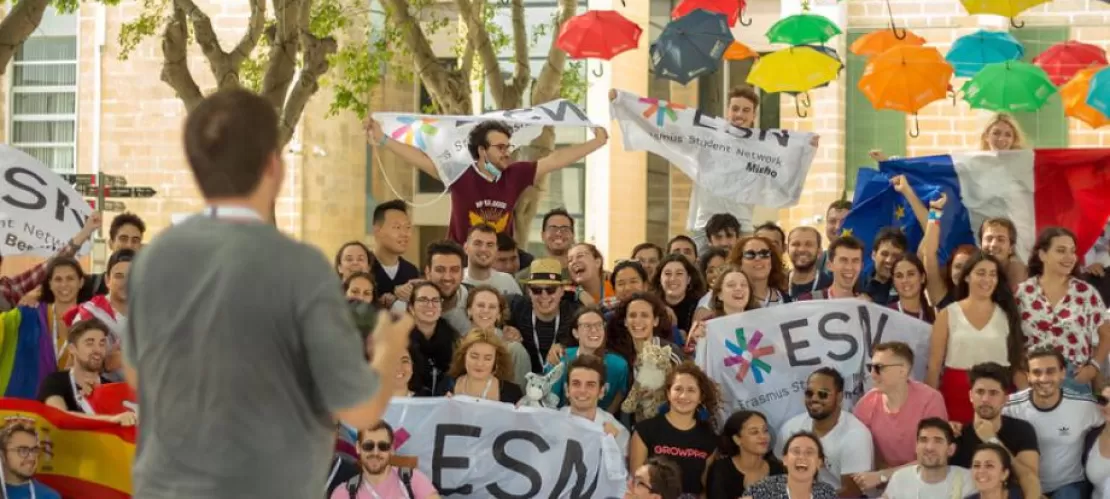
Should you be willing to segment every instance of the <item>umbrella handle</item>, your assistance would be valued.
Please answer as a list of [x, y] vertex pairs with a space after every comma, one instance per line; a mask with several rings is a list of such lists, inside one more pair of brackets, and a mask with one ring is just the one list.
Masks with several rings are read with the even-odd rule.
[[913, 115], [914, 121], [913, 128], [910, 132], [908, 137], [917, 139], [920, 135], [920, 127], [918, 115], [919, 114], [915, 113]]
[[[801, 118], [805, 118], [809, 116], [807, 112], [803, 111], [803, 106], [801, 106], [801, 99], [796, 97], [795, 102], [796, 115]], [[809, 106], [804, 106], [807, 107]]]
[[750, 26], [753, 24], [754, 20], [750, 17], [745, 21], [744, 17], [744, 13], [742, 9], [739, 12], [739, 24], [742, 26], [746, 26], [744, 27]]
[[591, 72], [594, 76], [599, 78], [603, 76], [604, 74], [604, 67], [602, 66], [598, 66], [598, 67], [592, 70], [591, 71]]
[[906, 39], [907, 35], [907, 30], [903, 27], [900, 35], [898, 29], [896, 26], [895, 21], [889, 0], [885, 0], [886, 5], [890, 22], [890, 27], [896, 39], [901, 40]]
[[1010, 25], [1016, 29], [1019, 29], [1024, 27], [1026, 23], [1022, 20], [1019, 25], [1018, 22], [1016, 22], [1014, 18], [1010, 18]]

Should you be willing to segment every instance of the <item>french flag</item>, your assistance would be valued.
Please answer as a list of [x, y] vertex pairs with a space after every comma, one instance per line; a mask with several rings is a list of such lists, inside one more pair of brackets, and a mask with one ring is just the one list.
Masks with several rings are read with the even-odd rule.
[[1037, 234], [1049, 226], [1065, 227], [1076, 234], [1078, 255], [1083, 255], [1095, 244], [1110, 217], [1110, 149], [1038, 149], [995, 152], [966, 152], [935, 156], [889, 160], [880, 163], [880, 171], [890, 176], [904, 174], [917, 192], [927, 188], [946, 193], [948, 200], [942, 219], [942, 253], [946, 254], [961, 244], [975, 244], [977, 231], [984, 220], [995, 217], [1009, 218], [1016, 225], [1018, 233], [1014, 251], [1023, 261], [1028, 259]]

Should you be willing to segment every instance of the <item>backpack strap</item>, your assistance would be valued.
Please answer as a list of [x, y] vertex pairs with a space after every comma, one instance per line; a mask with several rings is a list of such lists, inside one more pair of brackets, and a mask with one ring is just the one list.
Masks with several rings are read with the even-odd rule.
[[412, 486], [413, 470], [409, 468], [398, 468], [400, 479], [405, 488], [409, 499], [416, 499]]
[[361, 486], [361, 479], [362, 475], [360, 471], [360, 473], [353, 477], [348, 480], [346, 484], [350, 499], [356, 499], [359, 487]]

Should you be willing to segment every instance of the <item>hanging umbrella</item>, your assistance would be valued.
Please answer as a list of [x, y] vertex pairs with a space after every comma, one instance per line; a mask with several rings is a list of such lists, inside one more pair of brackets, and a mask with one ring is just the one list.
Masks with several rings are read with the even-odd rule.
[[1044, 70], [1029, 63], [1018, 61], [1006, 61], [989, 64], [964, 84], [961, 91], [964, 95], [964, 100], [970, 104], [972, 108], [989, 110], [999, 112], [1031, 112], [1040, 109], [1044, 104], [1057, 90], [1052, 84]]
[[[843, 61], [836, 50], [830, 47], [819, 45], [801, 45], [800, 47], [807, 47], [822, 53], [836, 60], [840, 65], [836, 75], [833, 79], [812, 88], [812, 90], [828, 87], [832, 81], [838, 79], [844, 68]], [[808, 115], [802, 111], [802, 108], [807, 108], [811, 107], [811, 103], [809, 91], [802, 92], [794, 91], [787, 91], [783, 92], [796, 98], [796, 109], [799, 117], [805, 117]]]
[[694, 11], [699, 9], [721, 14], [727, 16], [729, 26], [735, 26], [739, 18], [741, 6], [738, 0], [682, 0], [672, 11], [671, 16], [672, 20], [680, 18]]
[[987, 64], [1012, 60], [1020, 60], [1024, 55], [1024, 47], [1013, 36], [1006, 32], [996, 32], [980, 30], [972, 34], [958, 38], [953, 44], [945, 58], [955, 69], [956, 77], [972, 77], [982, 69]]
[[841, 34], [841, 30], [828, 18], [815, 14], [804, 13], [789, 16], [778, 21], [765, 33], [771, 43], [782, 43], [794, 46], [808, 44], [823, 44], [836, 35]]
[[751, 58], [758, 58], [759, 54], [746, 45], [742, 43], [734, 41], [728, 48], [723, 55], [724, 60], [735, 61]]
[[1092, 77], [1103, 67], [1099, 66], [1082, 69], [1075, 73], [1072, 79], [1062, 86], [1059, 90], [1062, 100], [1065, 115], [1079, 120], [1096, 129], [1110, 123], [1106, 115], [1087, 104], [1087, 98], [1089, 93]]
[[[926, 44], [926, 40], [910, 31], [903, 29], [900, 33], [892, 29], [884, 29], [869, 33], [858, 38], [853, 42], [849, 50], [856, 55], [868, 57], [876, 56], [893, 47], [904, 45], [918, 46]], [[897, 37], [901, 34], [902, 38]]]
[[1033, 63], [1045, 70], [1054, 84], [1061, 85], [1068, 81], [1081, 70], [1093, 66], [1104, 66], [1108, 64], [1105, 51], [1098, 46], [1074, 41], [1067, 41], [1052, 46], [1034, 58]]
[[961, 1], [968, 13], [973, 15], [980, 14], [997, 15], [1009, 18], [1012, 26], [1016, 28], [1024, 27], [1024, 23], [1018, 24], [1013, 19], [1025, 11], [1038, 5], [1050, 2], [1052, 0], [961, 0]]
[[652, 72], [658, 76], [684, 85], [701, 75], [715, 71], [720, 65], [723, 54], [729, 45], [735, 41], [727, 23], [726, 15], [698, 9], [668, 24], [650, 49], [650, 64]]
[[838, 60], [810, 47], [789, 47], [761, 57], [753, 66], [749, 74], [747, 82], [768, 92], [804, 92], [836, 79], [842, 65]]
[[574, 17], [564, 24], [556, 41], [556, 45], [573, 59], [594, 58], [609, 60], [620, 53], [637, 48], [642, 31], [640, 27], [616, 11], [608, 10], [594, 10]]
[[1110, 116], [1110, 73], [1109, 68], [1101, 68], [1093, 74], [1091, 78], [1088, 93], [1085, 100], [1086, 104], [1105, 116]]
[[858, 83], [859, 88], [872, 104], [875, 109], [888, 109], [915, 115], [915, 131], [911, 132], [911, 137], [918, 137], [920, 129], [917, 120], [917, 113], [925, 106], [935, 101], [946, 98], [953, 69], [936, 48], [920, 46], [904, 45], [892, 48], [873, 58], [868, 62], [863, 75]]

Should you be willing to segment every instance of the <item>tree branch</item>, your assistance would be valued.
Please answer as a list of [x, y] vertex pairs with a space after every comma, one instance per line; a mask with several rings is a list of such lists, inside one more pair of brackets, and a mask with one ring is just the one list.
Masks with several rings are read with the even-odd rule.
[[415, 74], [423, 81], [434, 101], [441, 105], [441, 112], [448, 114], [471, 114], [469, 90], [469, 75], [461, 74], [453, 75], [441, 65], [418, 22], [409, 11], [407, 0], [382, 0], [387, 7], [391, 18], [402, 31], [404, 41], [413, 56], [416, 69]]
[[265, 28], [265, 35], [272, 42], [261, 87], [261, 95], [268, 100], [275, 109], [281, 110], [286, 100], [297, 66], [300, 43], [300, 16], [302, 0], [273, 0], [274, 14], [276, 23]]
[[511, 7], [511, 18], [513, 34], [515, 67], [515, 71], [511, 87], [514, 94], [520, 96], [515, 98], [517, 102], [510, 106], [504, 106], [513, 108], [520, 107], [523, 93], [531, 82], [531, 73], [529, 51], [529, 36], [525, 24], [525, 10], [523, 0], [512, 0]]
[[11, 9], [0, 23], [0, 74], [4, 73], [19, 46], [38, 28], [50, 0], [21, 0], [13, 3]]
[[173, 0], [174, 8], [183, 10], [191, 22], [196, 43], [201, 49], [217, 82], [217, 88], [221, 89], [238, 85], [238, 70], [229, 64], [229, 58], [220, 45], [218, 37], [213, 27], [210, 17], [191, 0]]
[[188, 38], [187, 17], [185, 11], [175, 4], [171, 15], [163, 32], [162, 48], [163, 54], [163, 64], [161, 74], [161, 80], [173, 88], [177, 96], [184, 104], [187, 112], [195, 108], [203, 99], [203, 94], [192, 76], [187, 64], [187, 55]]
[[[540, 73], [536, 83], [532, 88], [531, 99], [532, 103], [544, 103], [559, 98], [561, 90], [561, 83], [567, 60], [567, 55], [553, 42], [549, 48], [545, 64]], [[558, 0], [559, 7], [558, 22], [554, 29], [556, 36], [561, 30], [564, 24], [575, 15], [577, 6], [575, 0]]]
[[463, 53], [461, 59], [461, 73], [469, 78], [473, 70], [473, 66], [476, 55], [476, 52], [472, 40], [468, 37], [466, 41]]
[[303, 64], [296, 83], [293, 87], [283, 109], [279, 109], [281, 119], [279, 137], [280, 142], [283, 146], [290, 141], [305, 107], [308, 101], [319, 89], [319, 78], [328, 71], [329, 67], [328, 57], [336, 52], [339, 46], [334, 38], [317, 38], [306, 30], [302, 34], [302, 42], [304, 47]]
[[502, 102], [505, 97], [505, 84], [495, 49], [490, 39], [489, 34], [482, 16], [482, 11], [474, 7], [470, 0], [456, 0], [460, 14], [466, 25], [468, 38], [472, 40], [483, 67], [490, 93], [498, 108], [504, 107]]
[[246, 59], [250, 57], [252, 53], [257, 46], [261, 38], [266, 22], [265, 16], [266, 8], [265, 0], [250, 0], [251, 12], [247, 30], [234, 49], [228, 55], [230, 65], [238, 70]]

